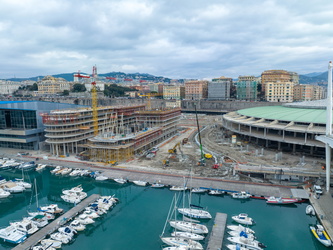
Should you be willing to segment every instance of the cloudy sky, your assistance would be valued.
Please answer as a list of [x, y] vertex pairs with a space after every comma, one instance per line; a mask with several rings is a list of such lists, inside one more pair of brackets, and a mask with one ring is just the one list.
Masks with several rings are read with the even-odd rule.
[[97, 66], [99, 73], [118, 71], [129, 73], [139, 72], [172, 78], [195, 78], [200, 79], [224, 76], [236, 78], [240, 75], [260, 75], [262, 71], [270, 69], [284, 69], [302, 74], [327, 71], [328, 60], [333, 60], [333, 1], [264, 0], [110, 0], [0, 0], [0, 79], [14, 77], [25, 77], [81, 71], [91, 73], [93, 64]]

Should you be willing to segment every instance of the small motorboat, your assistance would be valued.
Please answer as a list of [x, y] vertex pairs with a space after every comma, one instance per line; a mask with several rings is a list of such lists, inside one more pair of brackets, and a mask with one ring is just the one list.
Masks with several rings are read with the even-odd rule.
[[310, 225], [310, 229], [313, 234], [317, 240], [325, 246], [327, 247], [332, 246], [332, 242], [325, 230], [323, 226], [318, 224], [319, 225], [311, 226]]
[[69, 172], [69, 176], [75, 177], [73, 176], [79, 176], [81, 174], [82, 170], [81, 168], [78, 168], [74, 169], [70, 174]]
[[183, 231], [199, 234], [207, 234], [208, 232], [208, 228], [204, 225], [196, 223], [184, 221], [178, 220], [172, 220], [168, 223], [170, 223], [170, 227], [171, 226], [178, 230]]
[[33, 223], [30, 219], [26, 218], [25, 217], [22, 221], [12, 222], [11, 221], [10, 225], [13, 226], [20, 231], [21, 231], [28, 235], [31, 235], [38, 231], [39, 229], [37, 225]]
[[4, 189], [4, 190], [9, 192], [12, 193], [20, 193], [26, 190], [25, 189], [23, 186], [18, 185], [14, 182], [13, 181], [9, 181], [5, 183], [1, 185], [0, 184], [0, 188]]
[[57, 249], [51, 246], [36, 245], [34, 246], [30, 249], [35, 250], [54, 250]]
[[45, 169], [47, 165], [45, 164], [38, 164], [35, 170], [36, 171], [41, 171]]
[[49, 239], [45, 239], [41, 241], [41, 245], [45, 247], [52, 247], [57, 249], [62, 247], [62, 242], [55, 240]]
[[147, 182], [139, 180], [137, 181], [133, 181], [133, 183], [139, 186], [146, 186], [147, 184]]
[[32, 221], [32, 223], [34, 223], [37, 227], [41, 228], [45, 226], [49, 223], [48, 220], [48, 218], [44, 215], [37, 215], [33, 216], [27, 217], [27, 219]]
[[269, 204], [273, 204], [284, 205], [293, 204], [299, 201], [297, 200], [299, 199], [291, 198], [284, 198], [271, 196], [267, 198], [266, 203]]
[[83, 213], [84, 214], [88, 215], [89, 218], [94, 219], [98, 218], [100, 217], [97, 212], [96, 212], [88, 207], [87, 207]]
[[239, 224], [240, 225], [228, 225], [227, 227], [229, 230], [239, 232], [239, 233], [243, 231], [247, 233], [248, 234], [255, 234], [255, 231], [247, 227], [245, 227]]
[[35, 169], [34, 168], [38, 165], [33, 161], [29, 161], [31, 162], [25, 162], [19, 165], [18, 168], [19, 169], [28, 171], [29, 170]]
[[153, 188], [161, 188], [165, 187], [165, 185], [160, 183], [160, 181], [154, 183], [150, 186]]
[[188, 249], [199, 249], [197, 250], [203, 249], [202, 245], [198, 242], [193, 240], [179, 237], [161, 237], [161, 240], [166, 244], [172, 246], [178, 246], [185, 247]]
[[306, 214], [309, 215], [315, 216], [315, 211], [312, 205], [308, 205], [306, 208]]
[[257, 238], [253, 235], [255, 234], [249, 234], [243, 231], [240, 232], [236, 231], [228, 231], [228, 234], [233, 237], [238, 237], [245, 236], [245, 234], [248, 238], [252, 239], [256, 239]]
[[55, 217], [54, 214], [44, 212], [38, 211], [40, 212], [28, 212], [29, 216], [34, 217], [38, 215], [39, 215], [46, 216], [44, 217], [48, 220], [52, 220], [56, 218]]
[[91, 176], [89, 175], [93, 172], [92, 171], [85, 169], [81, 171], [80, 176], [84, 177], [85, 176]]
[[171, 236], [176, 237], [186, 238], [188, 239], [195, 240], [199, 241], [204, 239], [205, 237], [202, 235], [197, 234], [189, 232], [176, 231], [171, 233]]
[[172, 188], [171, 186], [169, 190], [174, 191], [183, 191], [187, 190], [187, 187], [185, 186], [172, 186]]
[[58, 232], [62, 233], [71, 237], [75, 236], [73, 235], [77, 233], [77, 231], [69, 226], [66, 226], [58, 228]]
[[89, 217], [87, 216], [89, 215], [83, 214], [80, 215], [75, 218], [75, 219], [79, 221], [80, 223], [84, 225], [93, 224], [95, 221]]
[[232, 193], [232, 198], [239, 199], [247, 199], [251, 197], [251, 194], [248, 193], [244, 191], [239, 191], [241, 192]]
[[208, 190], [201, 188], [192, 188], [191, 191], [193, 193], [204, 193]]
[[123, 184], [128, 182], [127, 179], [121, 178], [117, 178], [113, 179], [114, 181], [120, 184]]
[[86, 226], [85, 228], [85, 225], [81, 224], [78, 220], [73, 220], [70, 224], [69, 226], [77, 231], [81, 231], [85, 230]]
[[57, 166], [52, 170], [49, 172], [52, 174], [54, 174], [61, 170], [63, 167], [61, 166]]
[[210, 195], [214, 195], [219, 196], [217, 195], [222, 195], [226, 192], [223, 191], [217, 190], [209, 190], [208, 193]]
[[70, 236], [60, 232], [55, 232], [57, 233], [54, 233], [50, 235], [51, 239], [62, 242], [63, 244], [67, 244], [72, 240], [72, 236], [71, 238]]
[[11, 225], [12, 226], [10, 226], [0, 229], [0, 239], [1, 237], [4, 241], [9, 242], [13, 244], [18, 244], [22, 242], [27, 238], [27, 234], [26, 233], [19, 230], [15, 227]]
[[0, 198], [8, 198], [6, 197], [10, 196], [11, 193], [7, 191], [3, 190], [5, 189], [0, 188]]
[[63, 211], [63, 209], [59, 208], [57, 204], [49, 204], [51, 205], [42, 206], [38, 208], [39, 211], [52, 214], [61, 214]]
[[15, 179], [11, 181], [15, 182], [16, 185], [24, 187], [26, 189], [31, 189], [32, 185], [30, 184], [32, 183], [24, 182], [24, 179], [23, 178], [19, 179], [21, 178], [15, 178]]
[[238, 244], [227, 244], [226, 247], [231, 250], [247, 250], [251, 248], [249, 248], [243, 247]]
[[72, 170], [72, 168], [64, 168], [60, 173], [61, 175], [65, 175], [69, 174]]
[[244, 247], [245, 249], [260, 250], [267, 247], [265, 245], [258, 241], [253, 239], [247, 238], [245, 236], [241, 236], [239, 237], [228, 237], [227, 240], [231, 242], [240, 246], [240, 247]]
[[98, 174], [100, 175], [95, 176], [95, 180], [98, 181], [104, 181], [110, 179], [108, 177], [102, 174]]
[[246, 225], [251, 225], [255, 224], [254, 220], [252, 218], [248, 217], [248, 215], [244, 213], [241, 213], [241, 214], [233, 216], [232, 217], [233, 220], [241, 224]]

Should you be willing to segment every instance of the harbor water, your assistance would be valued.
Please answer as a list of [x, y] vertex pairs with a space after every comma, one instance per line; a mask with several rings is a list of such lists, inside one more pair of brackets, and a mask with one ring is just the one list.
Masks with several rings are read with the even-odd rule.
[[[26, 172], [24, 180], [33, 183], [35, 178], [37, 185], [37, 196], [39, 205], [57, 203], [62, 209], [69, 210], [74, 205], [64, 202], [60, 197], [62, 189], [68, 189], [81, 184], [87, 194], [114, 195], [121, 201], [106, 214], [97, 219], [95, 223], [87, 227], [85, 231], [78, 233], [74, 241], [67, 245], [63, 245], [63, 249], [95, 249], [101, 250], [106, 249], [125, 250], [129, 249], [144, 250], [160, 249], [164, 246], [160, 238], [175, 191], [171, 191], [167, 188], [157, 189], [146, 187], [137, 186], [131, 183], [119, 184], [111, 180], [100, 182], [88, 177], [75, 177], [50, 175], [49, 168], [40, 173], [34, 171]], [[230, 216], [242, 213], [246, 213], [255, 220], [256, 224], [251, 227], [256, 233], [257, 239], [266, 245], [268, 249], [285, 249], [300, 250], [327, 249], [314, 238], [309, 229], [309, 225], [317, 222], [316, 217], [311, 217], [305, 214], [306, 203], [302, 203], [290, 205], [269, 205], [263, 200], [250, 199], [245, 201], [233, 199], [230, 195], [216, 196], [211, 196], [207, 194], [192, 194], [192, 204], [203, 206], [212, 214], [213, 219], [201, 221], [211, 230], [214, 225], [214, 217], [217, 212], [228, 214], [227, 224], [234, 224]], [[34, 191], [27, 191], [20, 194], [14, 194], [5, 199], [0, 199], [0, 227], [7, 227], [10, 222], [20, 220], [27, 215], [27, 210], [36, 210], [36, 197]], [[22, 174], [20, 171], [1, 171], [0, 175], [9, 180], [15, 178], [21, 178]], [[0, 249], [9, 249], [14, 246], [0, 240]], [[168, 226], [165, 231], [165, 236], [170, 236], [172, 229]], [[225, 245], [230, 243], [226, 240], [228, 236], [226, 232], [222, 249], [226, 249]], [[209, 235], [201, 242], [203, 246], [207, 246]]]

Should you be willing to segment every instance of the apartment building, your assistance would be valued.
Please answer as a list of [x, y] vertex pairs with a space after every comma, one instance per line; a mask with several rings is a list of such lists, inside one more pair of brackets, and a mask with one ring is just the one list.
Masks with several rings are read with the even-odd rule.
[[38, 81], [37, 80], [38, 90], [38, 94], [56, 94], [61, 93], [65, 90], [70, 90], [71, 86], [72, 83], [69, 82], [62, 78], [57, 78], [50, 76], [45, 76], [42, 80]]
[[222, 76], [223, 77], [211, 79], [213, 80], [208, 83], [208, 99], [211, 100], [226, 100], [230, 99], [230, 91], [233, 84], [233, 79], [231, 78], [226, 77]]
[[265, 95], [265, 99], [269, 102], [293, 102], [294, 83], [289, 81], [290, 82], [266, 82], [265, 85], [265, 90], [266, 88]]
[[238, 81], [236, 85], [236, 97], [239, 101], [240, 100], [256, 101], [258, 92], [257, 90], [258, 88], [258, 84], [259, 80], [258, 77], [250, 76], [239, 76]]
[[294, 86], [294, 101], [307, 101], [323, 99], [323, 88], [320, 86], [311, 85], [305, 84], [298, 84]]
[[0, 94], [6, 95], [10, 95], [14, 92], [19, 89], [19, 87], [23, 86], [25, 85], [21, 82], [8, 81], [4, 80], [0, 80]]
[[165, 85], [163, 88], [163, 99], [172, 99], [181, 100], [185, 98], [185, 87], [183, 86]]
[[185, 97], [186, 99], [195, 100], [206, 99], [208, 96], [208, 81], [204, 80], [192, 80], [194, 81], [189, 81], [185, 82]]

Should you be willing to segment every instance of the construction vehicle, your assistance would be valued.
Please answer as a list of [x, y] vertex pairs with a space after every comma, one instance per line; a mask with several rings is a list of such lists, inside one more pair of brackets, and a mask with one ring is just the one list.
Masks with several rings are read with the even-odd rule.
[[178, 144], [177, 142], [173, 148], [168, 150], [169, 153], [171, 154], [175, 154], [177, 151], [177, 147], [178, 147], [180, 151], [180, 142], [178, 142]]
[[182, 145], [189, 143], [188, 142], [188, 138], [184, 138], [182, 141]]
[[164, 160], [162, 161], [164, 166], [164, 167], [168, 167], [169, 165], [169, 160]]
[[206, 159], [210, 159], [214, 156], [213, 155], [209, 153], [205, 153], [204, 156]]

